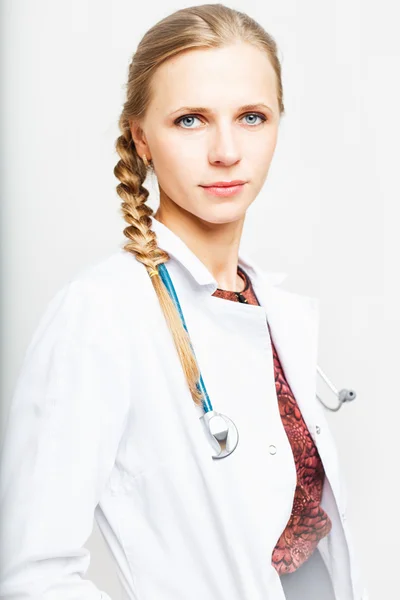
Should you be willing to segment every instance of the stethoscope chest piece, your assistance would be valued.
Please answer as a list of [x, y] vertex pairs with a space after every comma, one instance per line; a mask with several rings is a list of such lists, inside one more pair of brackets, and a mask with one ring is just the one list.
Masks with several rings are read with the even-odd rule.
[[223, 458], [229, 455], [234, 451], [238, 444], [239, 437], [237, 428], [231, 419], [225, 415], [216, 411], [212, 410], [205, 413], [200, 418], [204, 429], [213, 451], [212, 458], [216, 459]]

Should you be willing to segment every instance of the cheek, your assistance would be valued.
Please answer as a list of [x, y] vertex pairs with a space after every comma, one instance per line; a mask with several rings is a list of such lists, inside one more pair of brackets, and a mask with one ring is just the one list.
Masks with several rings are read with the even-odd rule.
[[155, 162], [158, 184], [165, 194], [177, 204], [183, 208], [190, 206], [194, 199], [194, 190], [200, 181], [199, 175], [194, 172], [196, 161], [188, 161], [186, 157], [182, 157], [175, 153], [169, 153], [164, 159], [162, 156], [160, 162]]
[[154, 141], [151, 145], [152, 151], [152, 155], [156, 164], [157, 162], [160, 167], [163, 166], [168, 167], [177, 164], [179, 161], [179, 149], [168, 136], [163, 136], [163, 137]]
[[275, 150], [276, 144], [277, 144], [278, 134], [278, 129], [273, 129], [269, 138], [268, 139], [267, 149], [270, 156], [272, 156]]
[[152, 147], [152, 154], [157, 173], [172, 180], [177, 180], [189, 181], [195, 177], [199, 164], [199, 148], [196, 148], [196, 144], [185, 144], [183, 140], [178, 140], [172, 136], [168, 137], [166, 136], [162, 139], [158, 140]]
[[267, 140], [261, 139], [250, 148], [249, 147], [248, 154], [249, 160], [253, 166], [253, 172], [259, 175], [261, 179], [264, 177], [268, 170], [272, 161], [277, 141], [277, 137], [273, 135], [270, 135]]
[[201, 168], [198, 151], [196, 157], [191, 153], [189, 148], [182, 143], [175, 142], [168, 143], [164, 140], [155, 147], [152, 153], [159, 182], [162, 180], [166, 187], [172, 188], [177, 192], [178, 190], [187, 191], [188, 187], [193, 187], [194, 184], [200, 183], [199, 174]]
[[257, 154], [262, 156], [264, 160], [272, 156], [276, 146], [277, 140], [277, 131], [270, 129], [266, 136], [260, 136], [255, 139], [253, 144], [248, 148], [249, 153], [253, 155], [253, 156]]

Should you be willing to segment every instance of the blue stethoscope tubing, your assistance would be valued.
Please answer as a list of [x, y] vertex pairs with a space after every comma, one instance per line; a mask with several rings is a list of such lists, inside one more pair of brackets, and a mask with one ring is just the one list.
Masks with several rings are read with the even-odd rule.
[[[204, 431], [212, 449], [212, 459], [220, 459], [230, 455], [234, 451], [238, 444], [239, 436], [237, 428], [234, 422], [227, 416], [214, 410], [203, 380], [200, 372], [199, 380], [196, 385], [198, 389], [202, 394], [202, 405], [204, 413], [200, 418]], [[168, 271], [164, 263], [161, 263], [158, 267], [159, 274], [171, 297], [180, 316], [183, 326], [188, 334], [190, 341], [190, 336], [176, 292]], [[194, 356], [196, 357], [192, 343], [190, 343]]]
[[[238, 432], [236, 426], [230, 418], [214, 410], [203, 380], [201, 372], [196, 386], [202, 394], [202, 404], [204, 412], [202, 419], [210, 442], [214, 450], [213, 458], [222, 458], [231, 454], [236, 447], [238, 442]], [[180, 316], [183, 326], [190, 337], [181, 307], [172, 281], [165, 263], [161, 263], [157, 267], [160, 276]], [[333, 408], [326, 405], [318, 395], [316, 395], [319, 401], [328, 409], [332, 411], [336, 411], [340, 409], [343, 403], [354, 400], [356, 396], [356, 391], [348, 389], [337, 390], [329, 380], [319, 366], [317, 366], [317, 372], [323, 378], [325, 382], [336, 395], [339, 401], [337, 406]], [[196, 357], [193, 346], [190, 341], [190, 343], [194, 356]]]
[[[183, 326], [188, 334], [189, 334], [182, 310], [173, 284], [166, 267], [164, 263], [158, 265], [158, 270], [160, 274], [161, 278], [167, 289], [177, 309], [181, 319]], [[201, 373], [200, 374], [199, 380], [197, 383], [197, 387], [203, 395], [202, 405], [205, 413], [213, 411], [213, 407], [204, 383]], [[194, 350], [193, 346], [190, 341], [191, 347], [193, 351], [194, 356], [196, 356]]]

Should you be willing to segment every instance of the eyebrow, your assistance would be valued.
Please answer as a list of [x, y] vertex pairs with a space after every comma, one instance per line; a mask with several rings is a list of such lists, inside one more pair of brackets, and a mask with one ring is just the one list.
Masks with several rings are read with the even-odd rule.
[[[171, 113], [170, 112], [170, 116], [181, 111], [186, 111], [196, 113], [212, 114], [213, 110], [206, 107], [194, 107], [184, 106]], [[256, 110], [257, 108], [264, 107], [268, 109], [273, 114], [274, 114], [272, 109], [264, 103], [260, 102], [261, 103], [249, 104], [242, 106], [237, 110], [242, 111], [247, 111]]]

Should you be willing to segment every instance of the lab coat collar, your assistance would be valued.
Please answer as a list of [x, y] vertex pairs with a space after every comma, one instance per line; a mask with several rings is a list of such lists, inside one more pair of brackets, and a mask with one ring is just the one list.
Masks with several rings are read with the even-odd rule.
[[[152, 230], [156, 233], [158, 246], [166, 251], [183, 265], [200, 285], [209, 286], [212, 291], [218, 288], [218, 283], [212, 274], [197, 256], [194, 252], [192, 252], [183, 240], [162, 222], [158, 221], [155, 217], [151, 217], [152, 221]], [[238, 263], [248, 274], [252, 281], [263, 279], [264, 282], [269, 285], [279, 285], [288, 275], [283, 272], [267, 272], [243, 251], [242, 244], [239, 248]]]

